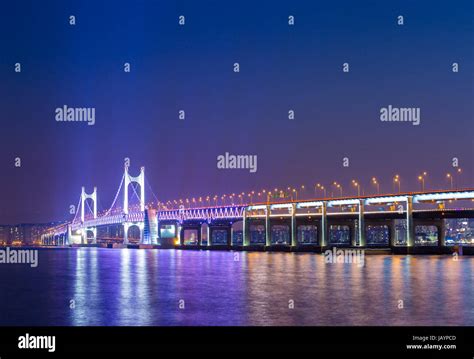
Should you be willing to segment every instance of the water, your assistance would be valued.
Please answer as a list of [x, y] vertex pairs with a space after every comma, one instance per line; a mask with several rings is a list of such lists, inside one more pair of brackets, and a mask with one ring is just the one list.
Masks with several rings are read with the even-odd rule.
[[[462, 257], [456, 262], [449, 256], [389, 256], [381, 255], [365, 256], [365, 267], [349, 264], [325, 264], [322, 254], [308, 254], [243, 252], [116, 249], [80, 248], [72, 249], [40, 250], [38, 268], [31, 268], [26, 265], [0, 264], [0, 325], [275, 325], [474, 325], [474, 291], [473, 287], [474, 257]], [[294, 310], [288, 307], [294, 302]]]

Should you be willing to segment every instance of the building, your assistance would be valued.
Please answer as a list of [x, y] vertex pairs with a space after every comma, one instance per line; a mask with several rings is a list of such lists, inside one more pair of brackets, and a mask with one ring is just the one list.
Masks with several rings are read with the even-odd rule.
[[44, 223], [40, 224], [30, 223], [21, 223], [23, 224], [7, 225], [0, 225], [0, 246], [11, 246], [9, 245], [18, 246], [22, 245], [24, 246], [41, 245], [41, 235], [49, 228], [55, 224], [53, 223]]

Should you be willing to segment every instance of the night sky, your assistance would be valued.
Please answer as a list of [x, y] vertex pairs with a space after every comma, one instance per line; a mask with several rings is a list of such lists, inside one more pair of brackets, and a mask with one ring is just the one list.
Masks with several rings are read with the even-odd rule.
[[[70, 219], [68, 206], [77, 204], [82, 184], [89, 190], [98, 186], [99, 210], [108, 208], [120, 182], [125, 156], [131, 159], [131, 175], [136, 175], [144, 164], [148, 180], [159, 199], [164, 200], [300, 185], [329, 184], [335, 180], [343, 184], [346, 193], [356, 193], [348, 184], [356, 177], [367, 192], [374, 191], [369, 178], [377, 176], [383, 192], [393, 192], [392, 178], [397, 172], [402, 180], [402, 190], [420, 190], [416, 175], [427, 170], [427, 188], [450, 187], [445, 174], [451, 170], [452, 157], [458, 157], [463, 173], [457, 184], [473, 187], [474, 10], [472, 1], [264, 1], [19, 1], [0, 4], [0, 170], [0, 223], [39, 222]], [[379, 114], [381, 106], [420, 107], [422, 124], [380, 122]], [[64, 106], [96, 108], [96, 124], [55, 122], [55, 108]], [[216, 158], [224, 153], [258, 155], [258, 171], [217, 169]], [[178, 16], [186, 16], [186, 26], [178, 26]], [[178, 110], [186, 110], [186, 120], [178, 120]], [[349, 62], [350, 73], [342, 72], [342, 63]], [[350, 167], [342, 167], [342, 157], [349, 157]], [[295, 16], [295, 26], [288, 26], [288, 15]], [[459, 62], [459, 73], [452, 72], [452, 62]], [[124, 72], [123, 63], [131, 63], [131, 73]], [[76, 16], [76, 26], [69, 25], [69, 15]], [[233, 73], [233, 63], [240, 63], [240, 73]], [[397, 25], [398, 15], [404, 15], [404, 26]], [[21, 63], [21, 74], [13, 71], [16, 62]], [[295, 120], [288, 119], [288, 110], [295, 110]], [[15, 157], [21, 157], [21, 167], [15, 167]]]

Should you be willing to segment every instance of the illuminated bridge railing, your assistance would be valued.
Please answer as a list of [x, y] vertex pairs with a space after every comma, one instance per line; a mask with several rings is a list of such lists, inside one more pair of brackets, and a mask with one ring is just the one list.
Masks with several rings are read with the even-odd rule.
[[66, 233], [67, 233], [68, 227], [68, 223], [65, 223], [52, 228], [51, 228], [45, 233], [43, 234], [46, 236], [53, 236], [62, 235]]
[[95, 219], [89, 219], [84, 221], [84, 223], [78, 222], [72, 223], [71, 227], [73, 231], [74, 230], [84, 228], [102, 226], [107, 225], [120, 224], [126, 222], [131, 222], [135, 223], [144, 221], [144, 212], [138, 211], [140, 212], [132, 212], [128, 214], [118, 214], [110, 215], [102, 217], [99, 217]]
[[163, 211], [158, 212], [158, 220], [176, 220], [181, 222], [185, 220], [202, 220], [211, 221], [217, 219], [227, 219], [242, 218], [244, 214], [244, 209], [247, 207], [243, 205], [241, 206], [215, 207], [205, 208], [187, 209], [183, 209]]
[[[250, 211], [252, 216], [259, 216], [258, 211], [264, 211], [268, 204], [270, 210], [291, 208], [294, 203], [297, 210], [316, 208], [322, 207], [324, 202], [329, 207], [346, 206], [350, 206], [362, 204], [367, 206], [382, 205], [387, 205], [407, 201], [410, 196], [414, 203], [419, 203], [440, 202], [450, 200], [474, 200], [474, 189], [461, 189], [463, 190], [423, 192], [410, 192], [397, 194], [353, 197], [329, 198], [323, 198], [312, 200], [294, 201], [271, 203], [259, 203], [251, 205], [228, 206], [201, 208], [177, 209], [160, 211], [158, 214], [158, 220], [175, 220], [181, 222], [188, 220], [206, 220], [242, 218], [246, 209]], [[449, 209], [436, 209], [433, 211], [449, 211]], [[264, 216], [264, 212], [259, 213]], [[276, 214], [280, 216], [283, 214]]]

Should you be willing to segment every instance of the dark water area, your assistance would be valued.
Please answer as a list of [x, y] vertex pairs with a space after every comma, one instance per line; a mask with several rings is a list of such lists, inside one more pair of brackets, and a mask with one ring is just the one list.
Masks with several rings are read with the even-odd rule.
[[26, 264], [0, 264], [0, 325], [42, 325], [91, 326], [220, 325], [294, 325], [474, 325], [474, 257], [461, 257], [456, 261], [450, 256], [403, 256], [375, 255], [365, 256], [365, 266], [347, 263], [326, 263], [322, 254], [172, 250], [73, 248], [39, 250], [38, 267], [32, 268]]

